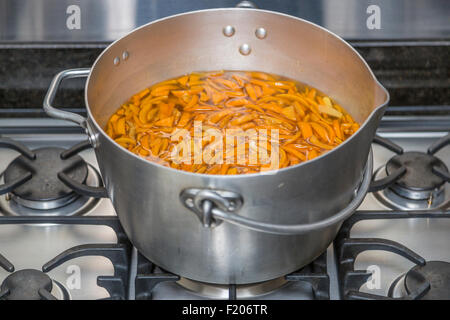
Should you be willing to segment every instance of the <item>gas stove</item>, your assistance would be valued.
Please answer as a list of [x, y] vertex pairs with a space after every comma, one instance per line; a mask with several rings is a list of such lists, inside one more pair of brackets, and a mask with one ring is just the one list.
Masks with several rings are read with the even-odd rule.
[[450, 251], [447, 246], [450, 241], [449, 181], [450, 151], [447, 133], [449, 120], [444, 117], [435, 120], [428, 118], [424, 128], [425, 118], [385, 117], [373, 144], [374, 170], [371, 191], [355, 214], [344, 223], [334, 243], [315, 261], [294, 273], [267, 282], [249, 285], [216, 285], [196, 282], [178, 276], [160, 268], [137, 252], [126, 236], [104, 189], [93, 150], [89, 148], [86, 137], [70, 124], [51, 119], [0, 119], [0, 194], [0, 299], [139, 299], [171, 300], [182, 299], [264, 299], [279, 300], [338, 299], [450, 299], [449, 287], [450, 275]]

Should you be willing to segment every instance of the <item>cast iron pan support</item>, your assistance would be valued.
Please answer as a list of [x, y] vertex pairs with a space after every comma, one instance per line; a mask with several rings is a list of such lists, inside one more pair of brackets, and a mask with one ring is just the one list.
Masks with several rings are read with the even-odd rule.
[[[3, 256], [0, 253], [0, 266], [10, 273], [14, 272], [15, 268], [13, 264]], [[57, 298], [53, 296], [50, 292], [43, 288], [38, 289], [38, 293], [42, 300], [57, 300]], [[10, 289], [6, 287], [2, 290], [0, 290], [0, 300], [1, 300], [6, 297], [10, 294]]]
[[[384, 239], [368, 238], [351, 238], [345, 240], [340, 244], [339, 257], [340, 264], [339, 271], [341, 275], [340, 279], [343, 279], [342, 290], [341, 294], [347, 299], [356, 300], [392, 299], [397, 299], [361, 292], [358, 289], [373, 275], [363, 270], [354, 270], [354, 264], [357, 257], [361, 252], [372, 250], [383, 250], [398, 254], [418, 265], [422, 266], [426, 264], [426, 260], [406, 247], [394, 241]], [[425, 280], [420, 274], [416, 276], [422, 278], [423, 283], [418, 290], [411, 293], [400, 300], [412, 300], [419, 299], [425, 295], [430, 289], [430, 283]]]
[[[389, 175], [381, 179], [376, 181], [372, 181], [371, 186], [370, 184], [369, 192], [379, 191], [388, 187], [395, 182], [400, 178], [406, 173], [406, 169], [403, 165], [399, 165], [398, 169], [397, 169]], [[372, 142], [380, 145], [397, 154], [403, 154], [404, 150], [399, 146], [389, 140], [376, 135]], [[432, 145], [428, 148], [427, 152], [429, 155], [433, 155], [444, 147], [450, 144], [450, 134], [448, 134], [442, 138], [438, 140]], [[432, 168], [432, 172], [441, 178], [450, 183], [450, 174], [443, 170], [435, 166]]]
[[291, 282], [296, 281], [301, 281], [309, 283], [311, 286], [314, 299], [319, 300], [330, 300], [330, 281], [329, 276], [327, 270], [327, 252], [325, 251], [324, 253], [310, 264], [298, 271], [285, 276], [285, 279]]
[[[63, 252], [42, 266], [42, 272], [48, 272], [59, 266], [65, 262], [79, 257], [90, 256], [101, 256], [105, 257], [111, 261], [114, 268], [114, 276], [98, 276], [97, 283], [100, 287], [106, 288], [111, 295], [111, 299], [121, 299], [127, 296], [127, 292], [123, 289], [127, 287], [128, 275], [128, 249], [126, 244], [86, 244], [73, 247]], [[118, 292], [118, 294], [111, 294], [111, 292]]]
[[[9, 138], [0, 138], [0, 148], [7, 148], [12, 149], [19, 152], [24, 156], [31, 160], [35, 159], [35, 155], [32, 151], [22, 144]], [[32, 172], [27, 172], [26, 174], [6, 184], [0, 185], [0, 195], [2, 195], [12, 191], [19, 186], [26, 182], [32, 178]]]
[[148, 300], [152, 299], [153, 291], [157, 285], [163, 282], [177, 282], [181, 278], [177, 275], [163, 271], [164, 272], [155, 272], [156, 266], [148, 260], [141, 254], [138, 251], [137, 256], [137, 272], [135, 280], [135, 290], [136, 294], [135, 299], [138, 300]]
[[[115, 216], [5, 216], [0, 219], [0, 225], [23, 224], [52, 224], [75, 225], [86, 225], [105, 226], [111, 228], [115, 233], [117, 237], [117, 242], [112, 244], [87, 244], [73, 247], [63, 252], [45, 264], [42, 268], [42, 272], [48, 272], [59, 266], [66, 261], [79, 257], [86, 256], [101, 256], [105, 257], [111, 261], [114, 268], [114, 275], [110, 276], [98, 276], [97, 280], [97, 284], [107, 290], [110, 295], [110, 299], [125, 299], [129, 296], [128, 288], [130, 265], [131, 245], [120, 223], [119, 219]], [[0, 266], [10, 272], [14, 272], [14, 267], [7, 259], [0, 255]], [[45, 293], [39, 293], [43, 299], [53, 298]], [[7, 292], [0, 292], [0, 296], [9, 294]]]
[[[82, 183], [80, 183], [71, 178], [67, 173], [72, 169], [68, 168], [63, 171], [58, 173], [58, 178], [67, 186], [79, 194], [85, 196], [97, 198], [108, 198], [107, 190], [103, 187], [98, 187], [88, 186]], [[61, 153], [61, 158], [65, 160], [75, 155], [84, 150], [91, 148], [92, 146], [88, 139]]]
[[10, 293], [9, 289], [6, 288], [6, 289], [0, 291], [0, 300], [9, 295]]
[[450, 144], [450, 133], [438, 140], [429, 147], [427, 152], [429, 153], [427, 154], [433, 155], [441, 149], [446, 146]]
[[13, 264], [2, 255], [0, 253], [0, 267], [1, 267], [5, 270], [9, 272], [14, 272], [15, 268]]
[[[428, 148], [428, 154], [433, 155], [444, 147], [450, 144], [450, 133], [438, 140]], [[432, 168], [433, 173], [445, 180], [445, 181], [450, 182], [450, 174], [435, 166], [435, 167]]]
[[[329, 300], [330, 282], [327, 272], [327, 254], [325, 251], [323, 254], [310, 264], [298, 271], [285, 276], [285, 279], [290, 282], [302, 281], [310, 284], [314, 298], [320, 300]], [[175, 282], [181, 279], [179, 276], [165, 271], [159, 272], [155, 271], [156, 266], [139, 253], [137, 253], [137, 272], [135, 280], [135, 284], [136, 300], [148, 300], [152, 299], [153, 291], [157, 285], [163, 282]], [[237, 300], [237, 285], [231, 283], [228, 287], [228, 300]]]
[[[338, 274], [339, 284], [341, 297], [345, 299], [371, 300], [378, 299], [394, 299], [387, 297], [378, 295], [359, 292], [359, 288], [373, 275], [363, 270], [354, 270], [354, 264], [357, 257], [361, 252], [369, 250], [383, 250], [396, 253], [419, 265], [426, 263], [422, 257], [400, 244], [392, 241], [381, 239], [367, 239], [351, 238], [351, 229], [357, 222], [368, 220], [405, 219], [450, 219], [450, 211], [436, 211], [428, 212], [420, 211], [382, 210], [378, 211], [370, 210], [362, 210], [356, 212], [344, 222], [334, 242], [334, 246], [337, 258]], [[430, 290], [430, 284], [419, 274], [415, 272], [415, 277], [423, 279], [422, 285], [415, 291], [402, 299], [419, 299]]]
[[[406, 173], [406, 168], [402, 165], [389, 175], [381, 179], [372, 182], [369, 188], [369, 192], [373, 192], [382, 190], [388, 187], [396, 181]], [[404, 150], [401, 147], [389, 140], [376, 135], [372, 142], [380, 145], [397, 154], [403, 154]]]

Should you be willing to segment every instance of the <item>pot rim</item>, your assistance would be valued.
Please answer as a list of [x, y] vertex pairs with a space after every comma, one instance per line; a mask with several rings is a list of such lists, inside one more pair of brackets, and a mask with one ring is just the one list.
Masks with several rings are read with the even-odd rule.
[[[236, 179], [246, 177], [250, 178], [258, 176], [265, 176], [274, 175], [289, 170], [309, 165], [322, 160], [330, 154], [337, 152], [353, 140], [366, 127], [367, 127], [373, 116], [387, 105], [390, 99], [390, 95], [386, 88], [380, 83], [367, 63], [361, 55], [346, 41], [336, 34], [321, 26], [307, 20], [283, 13], [269, 10], [246, 8], [216, 8], [212, 9], [207, 9], [191, 11], [177, 14], [161, 18], [150, 22], [132, 30], [125, 35], [111, 43], [108, 47], [105, 48], [92, 65], [90, 72], [85, 85], [84, 93], [88, 119], [95, 127], [98, 133], [103, 135], [115, 148], [117, 148], [138, 160], [171, 172], [197, 177], [221, 179]], [[243, 11], [248, 12], [261, 12], [288, 18], [293, 19], [308, 24], [329, 34], [344, 43], [357, 56], [372, 78], [377, 86], [385, 93], [386, 97], [385, 101], [373, 109], [369, 115], [361, 125], [357, 132], [355, 133], [339, 145], [315, 158], [295, 165], [279, 169], [270, 170], [265, 172], [246, 174], [225, 175], [197, 173], [176, 169], [169, 167], [150, 161], [139, 156], [124, 148], [117, 143], [110, 137], [106, 133], [93, 116], [89, 106], [87, 93], [92, 72], [105, 53], [114, 45], [135, 32], [156, 23], [177, 18], [176, 17], [196, 14], [206, 12], [235, 11]]]

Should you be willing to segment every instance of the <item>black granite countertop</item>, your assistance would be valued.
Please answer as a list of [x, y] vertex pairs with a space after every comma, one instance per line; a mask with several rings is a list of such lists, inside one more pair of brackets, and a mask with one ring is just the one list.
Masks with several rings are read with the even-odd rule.
[[[423, 43], [393, 42], [356, 42], [352, 43], [368, 63], [381, 83], [389, 90], [391, 97], [389, 113], [417, 113], [450, 114], [450, 47], [448, 41], [428, 41]], [[65, 69], [91, 66], [97, 57], [106, 47], [107, 43], [93, 44], [66, 44], [62, 45], [54, 44], [0, 44], [0, 117], [15, 116], [42, 116], [42, 102], [47, 89], [53, 76], [60, 71]], [[84, 79], [77, 79], [64, 84], [58, 94], [55, 103], [82, 113], [84, 108], [83, 93]]]

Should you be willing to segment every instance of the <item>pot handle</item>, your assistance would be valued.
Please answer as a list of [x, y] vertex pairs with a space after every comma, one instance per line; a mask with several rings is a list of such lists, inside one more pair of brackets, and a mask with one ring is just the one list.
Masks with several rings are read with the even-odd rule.
[[86, 129], [87, 129], [87, 119], [77, 114], [70, 112], [59, 110], [52, 106], [57, 92], [60, 85], [63, 80], [73, 78], [88, 77], [90, 73], [90, 68], [81, 68], [77, 69], [70, 69], [62, 71], [55, 76], [52, 81], [50, 85], [46, 95], [44, 99], [43, 106], [46, 113], [50, 116], [58, 119], [70, 121], [75, 123]]
[[186, 207], [198, 215], [199, 219], [203, 222], [204, 226], [209, 227], [224, 221], [250, 229], [257, 231], [274, 234], [287, 235], [297, 235], [319, 230], [340, 222], [349, 217], [358, 207], [362, 202], [368, 190], [370, 185], [373, 167], [373, 160], [372, 151], [370, 151], [362, 181], [359, 187], [355, 192], [355, 196], [347, 207], [343, 209], [336, 214], [323, 220], [311, 223], [292, 225], [284, 225], [268, 223], [259, 221], [241, 216], [236, 214], [243, 202], [241, 196], [235, 192], [204, 189], [187, 189], [182, 192], [180, 196], [181, 200]]
[[90, 68], [78, 68], [76, 69], [70, 69], [62, 71], [55, 76], [52, 81], [50, 85], [46, 95], [44, 99], [43, 106], [46, 113], [51, 117], [59, 119], [73, 122], [79, 125], [84, 128], [87, 135], [90, 143], [94, 148], [98, 146], [97, 140], [93, 130], [90, 128], [90, 124], [87, 119], [78, 114], [61, 110], [56, 109], [53, 105], [54, 99], [60, 85], [63, 80], [73, 78], [88, 77], [90, 73]]

